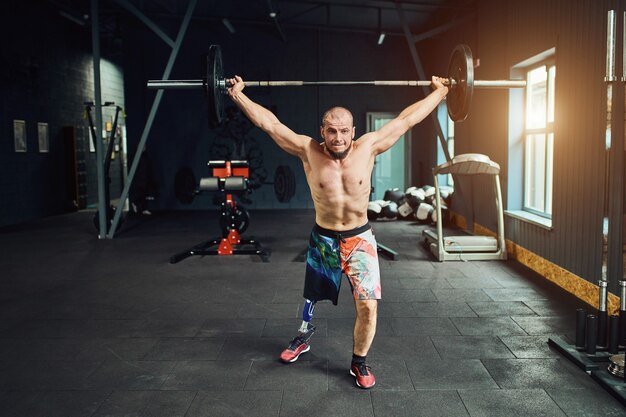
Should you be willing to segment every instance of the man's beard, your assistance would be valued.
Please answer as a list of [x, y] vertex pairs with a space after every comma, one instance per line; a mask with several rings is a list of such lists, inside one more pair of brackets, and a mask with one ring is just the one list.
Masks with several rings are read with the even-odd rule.
[[352, 146], [352, 142], [350, 142], [349, 146], [343, 151], [339, 152], [335, 152], [331, 150], [327, 147], [328, 153], [329, 151], [330, 156], [337, 160], [342, 160], [346, 157]]

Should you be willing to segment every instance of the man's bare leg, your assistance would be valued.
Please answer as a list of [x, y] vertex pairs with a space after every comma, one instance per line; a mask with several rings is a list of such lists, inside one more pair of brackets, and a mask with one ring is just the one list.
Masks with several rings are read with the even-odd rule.
[[377, 317], [377, 310], [378, 300], [355, 300], [356, 312], [356, 319], [354, 329], [354, 339], [353, 354], [360, 356], [366, 356], [370, 348], [376, 331]]
[[357, 386], [364, 388], [371, 388], [375, 383], [375, 378], [366, 362], [366, 356], [370, 348], [376, 331], [377, 315], [377, 300], [355, 300], [356, 312], [356, 318], [354, 330], [354, 341], [352, 363], [351, 362], [350, 374], [355, 377]]

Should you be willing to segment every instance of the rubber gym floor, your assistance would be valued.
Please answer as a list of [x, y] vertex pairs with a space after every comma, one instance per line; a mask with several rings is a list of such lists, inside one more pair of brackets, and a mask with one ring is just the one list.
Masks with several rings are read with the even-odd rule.
[[250, 227], [243, 237], [253, 236], [272, 250], [270, 262], [264, 264], [258, 256], [194, 256], [172, 265], [169, 256], [219, 234], [216, 212], [161, 212], [126, 222], [114, 240], [97, 240], [90, 212], [73, 213], [0, 229], [0, 416], [12, 416], [249, 416], [625, 416], [626, 410], [585, 373], [547, 346], [550, 335], [573, 340], [575, 309], [585, 305], [515, 261], [436, 262], [421, 244], [423, 225], [404, 221], [372, 223], [379, 242], [400, 253], [396, 262], [380, 257], [383, 291], [376, 337], [368, 358], [378, 382], [372, 390], [358, 389], [348, 371], [351, 356], [354, 309], [347, 285], [343, 287], [338, 306], [320, 301], [313, 321], [317, 328], [310, 351], [293, 364], [284, 365], [277, 356], [295, 334], [300, 322], [304, 268], [303, 255], [315, 214], [308, 210], [252, 211]]

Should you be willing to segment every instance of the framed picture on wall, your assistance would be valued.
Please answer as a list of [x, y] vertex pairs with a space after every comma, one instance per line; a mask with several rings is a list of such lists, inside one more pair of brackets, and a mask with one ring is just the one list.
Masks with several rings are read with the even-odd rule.
[[15, 152], [27, 152], [27, 147], [26, 134], [25, 121], [23, 120], [13, 120], [14, 134], [14, 142]]
[[49, 143], [48, 124], [39, 122], [37, 125], [38, 129], [38, 135], [39, 153], [45, 153], [49, 152]]

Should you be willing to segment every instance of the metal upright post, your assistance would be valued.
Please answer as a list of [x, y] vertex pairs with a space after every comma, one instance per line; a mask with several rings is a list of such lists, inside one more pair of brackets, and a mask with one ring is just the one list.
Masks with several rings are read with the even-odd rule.
[[[128, 174], [126, 183], [120, 197], [110, 229], [106, 237], [112, 239], [114, 235], [127, 197], [144, 147], [146, 142], [163, 95], [163, 90], [158, 90], [152, 105], [143, 131]], [[184, 17], [176, 39], [174, 43], [167, 63], [163, 75], [162, 79], [168, 79], [175, 62], [195, 8], [198, 0], [190, 0]], [[147, 25], [149, 21], [146, 17], [145, 21]], [[154, 30], [154, 24], [149, 26]], [[120, 1], [120, 4], [128, 4]]]
[[93, 61], [95, 116], [95, 138], [94, 136], [97, 166], [98, 204], [98, 208], [99, 216], [98, 220], [99, 226], [99, 232], [98, 236], [100, 240], [106, 237], [108, 227], [106, 215], [107, 209], [105, 199], [105, 185], [103, 159], [102, 140], [101, 141], [102, 129], [101, 81], [100, 72], [100, 46], [99, 23], [99, 9], [98, 0], [91, 0], [92, 57]]

